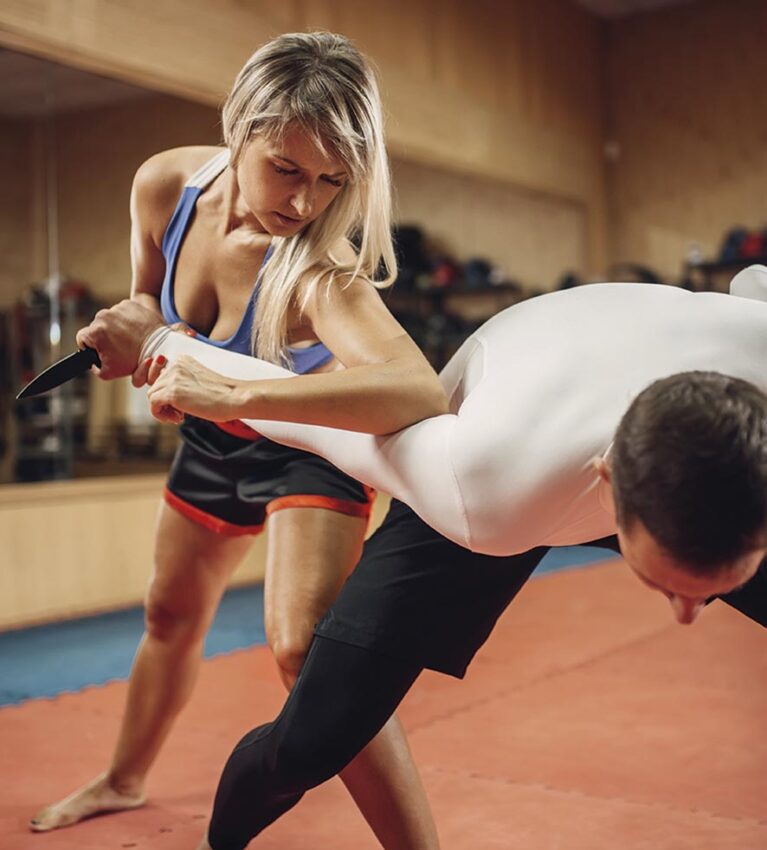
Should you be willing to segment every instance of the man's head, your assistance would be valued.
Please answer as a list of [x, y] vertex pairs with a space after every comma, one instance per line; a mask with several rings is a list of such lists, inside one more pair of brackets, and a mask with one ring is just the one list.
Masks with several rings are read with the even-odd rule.
[[627, 562], [645, 583], [669, 596], [679, 622], [691, 623], [709, 597], [728, 592], [753, 577], [767, 551], [767, 397], [749, 382], [711, 372], [689, 372], [656, 381], [635, 399], [621, 421], [614, 442], [609, 468], [603, 466], [601, 473], [611, 485], [622, 551]]

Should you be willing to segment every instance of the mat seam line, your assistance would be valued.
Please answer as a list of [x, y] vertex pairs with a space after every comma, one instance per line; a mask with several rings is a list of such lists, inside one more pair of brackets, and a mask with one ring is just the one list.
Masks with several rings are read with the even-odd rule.
[[428, 728], [437, 722], [450, 719], [469, 712], [478, 707], [485, 706], [503, 697], [521, 693], [530, 688], [564, 673], [574, 672], [585, 668], [607, 658], [612, 654], [641, 645], [671, 630], [673, 626], [664, 626], [657, 630], [594, 655], [569, 666], [558, 667], [544, 674], [529, 679], [508, 689], [503, 689], [469, 704], [434, 716], [427, 721], [406, 726], [408, 734]]
[[454, 769], [431, 766], [421, 766], [422, 772], [450, 776], [478, 779], [500, 785], [507, 785], [545, 790], [584, 798], [597, 801], [622, 802], [647, 808], [659, 809], [664, 811], [702, 815], [710, 819], [749, 824], [761, 827], [767, 827], [767, 821], [759, 818], [720, 814], [703, 808], [689, 808], [664, 804], [659, 801], [649, 802], [629, 797], [612, 796], [589, 793], [579, 789], [563, 787], [537, 782], [531, 782], [486, 774], [476, 771], [463, 771]]

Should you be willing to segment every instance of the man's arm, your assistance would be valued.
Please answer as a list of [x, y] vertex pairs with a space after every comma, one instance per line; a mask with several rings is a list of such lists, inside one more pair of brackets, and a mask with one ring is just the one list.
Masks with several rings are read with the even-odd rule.
[[[263, 420], [242, 420], [264, 436], [277, 442], [320, 455], [351, 476], [408, 504], [426, 522], [446, 537], [460, 545], [467, 545], [468, 537], [460, 491], [454, 476], [451, 455], [451, 439], [457, 420], [456, 415], [447, 414], [427, 419], [389, 435], [378, 436], [320, 426]], [[161, 327], [148, 338], [140, 358], [165, 356], [170, 366], [185, 354], [224, 376], [239, 380], [265, 380], [290, 378], [294, 374], [271, 363], [211, 346], [180, 333]]]

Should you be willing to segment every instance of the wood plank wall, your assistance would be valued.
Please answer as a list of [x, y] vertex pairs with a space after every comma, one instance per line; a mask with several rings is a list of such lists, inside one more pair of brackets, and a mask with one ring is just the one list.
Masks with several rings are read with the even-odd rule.
[[[217, 110], [178, 98], [158, 95], [143, 100], [64, 114], [55, 120], [61, 269], [64, 276], [85, 282], [99, 298], [108, 304], [127, 296], [130, 283], [128, 198], [133, 174], [141, 162], [159, 150], [185, 144], [217, 144], [221, 140]], [[480, 176], [394, 157], [392, 163], [398, 221], [418, 224], [460, 258], [486, 256], [528, 287], [550, 289], [567, 269], [588, 275], [588, 213], [583, 203]], [[32, 281], [44, 280], [47, 254], [44, 207], [39, 158], [32, 155], [41, 130], [37, 123], [0, 121], [7, 170], [3, 169], [8, 201], [0, 205], [3, 223], [0, 239], [6, 250], [0, 254], [0, 305], [11, 305]]]
[[33, 222], [30, 201], [30, 189], [32, 185], [32, 156], [30, 150], [30, 132], [27, 122], [4, 120], [0, 122], [0, 160], [3, 164], [3, 198], [0, 204], [0, 304], [11, 304], [20, 293], [20, 281], [30, 281], [31, 267]]
[[402, 223], [416, 223], [424, 227], [426, 233], [459, 258], [487, 257], [500, 266], [509, 277], [519, 281], [529, 289], [552, 290], [567, 271], [588, 275], [587, 248], [587, 214], [580, 203], [471, 175], [452, 172], [399, 159], [392, 162], [397, 218]]
[[619, 154], [609, 171], [610, 255], [613, 260], [639, 260], [676, 279], [691, 244], [698, 243], [706, 256], [715, 256], [725, 231], [736, 224], [759, 229], [767, 226], [767, 112], [763, 105], [767, 65], [767, 4], [760, 0], [701, 0], [692, 4], [641, 15], [611, 24], [608, 37], [608, 86], [609, 136], [618, 144]]
[[[149, 475], [36, 484], [6, 485], [0, 488], [0, 538], [3, 542], [3, 566], [0, 572], [0, 629], [116, 609], [141, 602], [151, 572], [155, 521], [164, 481], [163, 476]], [[237, 584], [262, 579], [265, 550], [263, 539], [259, 539], [247, 562], [238, 573]]]
[[472, 5], [452, 0], [391, 0], [384, 4], [363, 4], [350, 0], [287, 0], [244, 4], [231, 0], [165, 0], [161, 5], [145, 0], [93, 0], [86, 4], [72, 0], [9, 0], [0, 6], [0, 43], [217, 106], [241, 64], [258, 44], [281, 31], [327, 28], [352, 36], [380, 69], [384, 99], [390, 116], [388, 132], [392, 154], [488, 177], [581, 203], [587, 212], [587, 263], [598, 270], [606, 260], [604, 167], [602, 158], [603, 108], [601, 84], [602, 29], [598, 21], [567, 0], [476, 0]]
[[[0, 539], [2, 543], [2, 568], [0, 572], [0, 630], [121, 608], [141, 603], [151, 573], [155, 522], [165, 476], [147, 475], [74, 481], [2, 486], [0, 490]], [[266, 536], [259, 535], [233, 581], [234, 586], [263, 580], [266, 554]], [[379, 496], [375, 505], [370, 527], [371, 532], [382, 522], [389, 500]]]

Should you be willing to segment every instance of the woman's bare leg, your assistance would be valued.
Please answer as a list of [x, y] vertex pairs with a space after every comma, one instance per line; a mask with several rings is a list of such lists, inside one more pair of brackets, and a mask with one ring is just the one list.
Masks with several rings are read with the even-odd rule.
[[164, 503], [160, 511], [156, 540], [155, 567], [146, 602], [146, 629], [139, 645], [130, 678], [126, 705], [115, 750], [108, 770], [66, 798], [39, 811], [29, 825], [36, 831], [46, 831], [69, 825], [96, 813], [134, 808], [145, 802], [144, 784], [146, 776], [169, 733], [175, 718], [188, 701], [198, 676], [204, 639], [229, 578], [252, 542], [249, 537], [227, 537], [216, 534], [187, 519]]
[[[346, 578], [359, 560], [367, 524], [365, 520], [322, 509], [294, 508], [274, 512], [269, 519], [269, 541], [265, 591], [266, 623], [267, 636], [286, 687], [291, 688], [300, 670], [312, 637], [314, 625], [331, 605]], [[439, 842], [427, 798], [401, 726], [396, 717], [392, 717], [377, 736], [339, 775], [385, 850], [437, 850]]]

